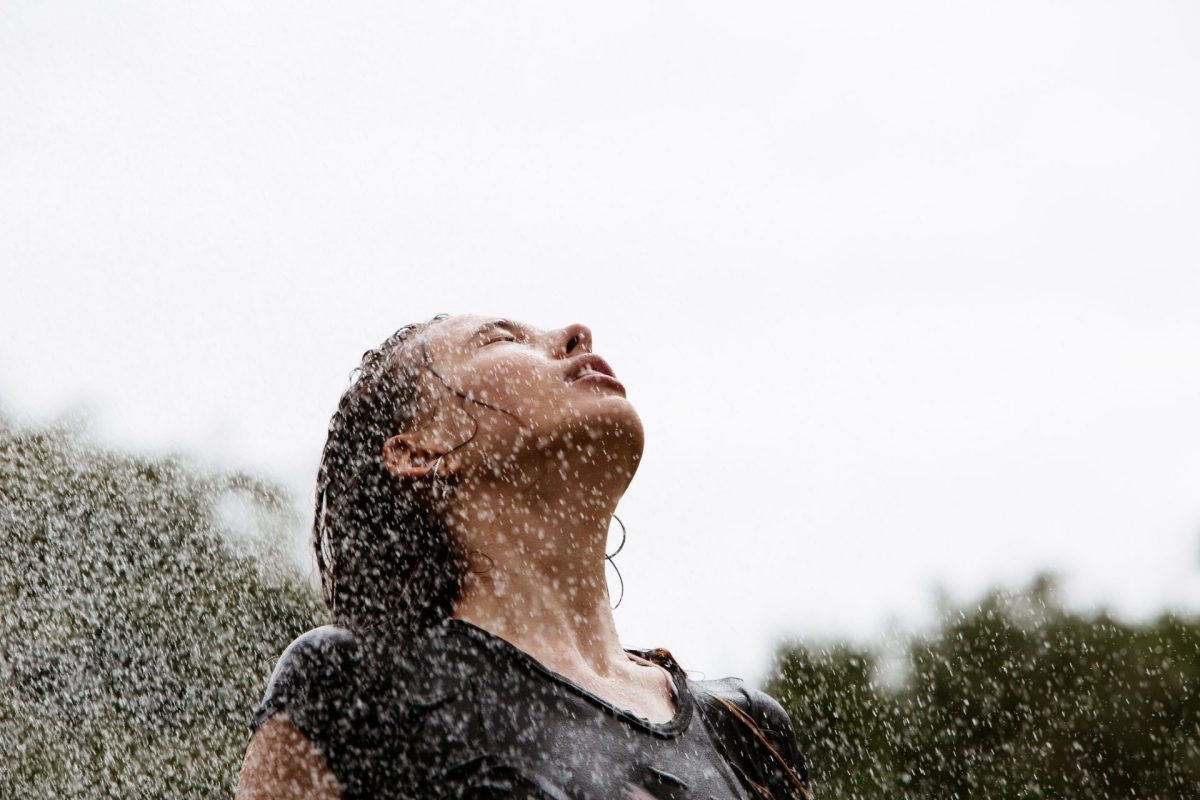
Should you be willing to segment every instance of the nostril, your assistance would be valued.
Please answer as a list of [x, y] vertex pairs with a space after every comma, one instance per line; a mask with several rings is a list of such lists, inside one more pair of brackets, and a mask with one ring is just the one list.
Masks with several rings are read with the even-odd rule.
[[577, 335], [571, 337], [568, 341], [566, 347], [566, 351], [568, 354], [572, 352], [579, 343], [581, 338]]

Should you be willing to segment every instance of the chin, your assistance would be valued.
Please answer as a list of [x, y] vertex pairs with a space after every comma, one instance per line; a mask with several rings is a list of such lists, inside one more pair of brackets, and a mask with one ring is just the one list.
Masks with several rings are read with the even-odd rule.
[[633, 464], [640, 459], [644, 444], [644, 429], [641, 419], [633, 405], [622, 396], [597, 397], [600, 402], [581, 404], [575, 408], [577, 414], [566, 423], [563, 430], [564, 439], [568, 438], [578, 444], [592, 443], [615, 456], [630, 458]]

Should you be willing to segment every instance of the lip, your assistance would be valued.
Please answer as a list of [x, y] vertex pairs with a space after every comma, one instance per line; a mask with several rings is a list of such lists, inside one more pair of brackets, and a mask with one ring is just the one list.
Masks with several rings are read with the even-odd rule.
[[[565, 381], [569, 383], [580, 382], [601, 383], [613, 386], [620, 389], [624, 393], [624, 387], [616, 377], [612, 368], [603, 358], [595, 354], [588, 353], [573, 359], [564, 377]], [[593, 372], [583, 374], [589, 367]]]
[[620, 390], [621, 394], [625, 395], [625, 389], [622, 383], [615, 378], [611, 376], [600, 373], [591, 373], [575, 379], [569, 383], [592, 383], [608, 385]]

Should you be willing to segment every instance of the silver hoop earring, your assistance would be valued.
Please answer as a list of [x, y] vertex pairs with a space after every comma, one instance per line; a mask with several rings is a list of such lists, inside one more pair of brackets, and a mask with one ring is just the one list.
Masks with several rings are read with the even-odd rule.
[[621, 528], [622, 534], [621, 542], [617, 549], [611, 554], [606, 554], [605, 558], [613, 567], [617, 573], [620, 585], [620, 594], [616, 605], [611, 606], [612, 611], [618, 607], [623, 599], [624, 591], [624, 586], [623, 577], [619, 569], [615, 564], [614, 557], [623, 549], [626, 539], [626, 529], [620, 518], [613, 514], [613, 518], [616, 519]]

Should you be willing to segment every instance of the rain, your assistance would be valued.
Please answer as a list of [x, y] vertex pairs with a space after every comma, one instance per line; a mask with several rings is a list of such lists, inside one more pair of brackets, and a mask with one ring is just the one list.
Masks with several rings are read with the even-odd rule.
[[1181, 3], [838, 4], [511, 5], [136, 3], [115, 7], [56, 1], [9, 3], [0, 23], [0, 535], [0, 797], [168, 797], [881, 798], [1195, 798], [1200, 781], [1200, 249], [1194, 230], [1200, 209], [1200, 12]]

